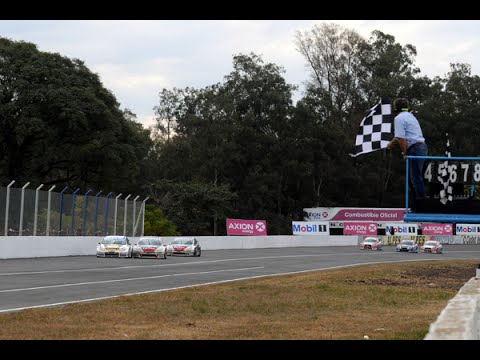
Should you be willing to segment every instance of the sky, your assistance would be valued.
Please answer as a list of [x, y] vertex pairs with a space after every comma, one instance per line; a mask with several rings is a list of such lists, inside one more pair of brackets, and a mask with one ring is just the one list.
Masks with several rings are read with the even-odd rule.
[[188, 87], [201, 88], [221, 82], [233, 69], [233, 55], [255, 53], [261, 57], [265, 63], [273, 63], [285, 69], [283, 75], [287, 83], [300, 86], [293, 101], [301, 97], [309, 72], [304, 57], [296, 50], [294, 41], [296, 32], [312, 30], [315, 24], [334, 23], [356, 31], [367, 40], [375, 29], [394, 37], [402, 45], [411, 44], [417, 48], [416, 66], [421, 70], [421, 75], [443, 77], [449, 72], [451, 63], [466, 63], [471, 65], [472, 75], [480, 75], [480, 20], [0, 20], [0, 36], [12, 40], [34, 43], [40, 51], [58, 53], [69, 58], [82, 60], [91, 71], [98, 74], [104, 86], [114, 94], [122, 109], [128, 109], [137, 115], [137, 121], [146, 127], [155, 123], [154, 107], [159, 103], [158, 93], [163, 89], [184, 88]]

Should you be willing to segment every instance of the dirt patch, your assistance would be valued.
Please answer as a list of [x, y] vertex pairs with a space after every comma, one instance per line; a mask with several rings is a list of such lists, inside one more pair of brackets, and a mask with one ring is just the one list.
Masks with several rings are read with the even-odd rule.
[[383, 278], [351, 279], [347, 281], [372, 285], [399, 286], [412, 286], [424, 288], [437, 288], [458, 290], [471, 278], [475, 276], [476, 272], [475, 265], [470, 269], [465, 269], [464, 267], [460, 267], [444, 265], [437, 266], [417, 268], [399, 272]]

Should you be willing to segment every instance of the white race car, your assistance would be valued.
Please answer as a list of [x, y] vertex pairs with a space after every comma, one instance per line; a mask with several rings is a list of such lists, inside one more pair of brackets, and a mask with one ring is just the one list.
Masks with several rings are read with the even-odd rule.
[[439, 241], [435, 241], [431, 240], [432, 241], [426, 241], [421, 247], [421, 251], [425, 253], [430, 253], [443, 254], [444, 248], [443, 250], [443, 246]]
[[193, 237], [179, 237], [174, 239], [171, 243], [167, 245], [167, 255], [171, 256], [172, 255], [177, 255], [194, 256], [201, 257], [201, 247], [197, 239]]
[[132, 258], [132, 247], [130, 244], [129, 239], [125, 236], [110, 235], [104, 237], [101, 242], [99, 242], [97, 246], [96, 257], [117, 257]]
[[133, 248], [133, 252], [132, 256], [135, 258], [144, 258], [146, 257], [167, 259], [166, 251], [166, 247], [163, 243], [161, 237], [147, 236], [145, 237], [141, 237], [138, 242], [134, 244]]

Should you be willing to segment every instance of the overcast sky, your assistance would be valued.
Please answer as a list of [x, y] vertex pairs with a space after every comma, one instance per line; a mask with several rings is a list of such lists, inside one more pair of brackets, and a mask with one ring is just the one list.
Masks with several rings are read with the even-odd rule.
[[154, 107], [158, 102], [158, 93], [164, 88], [168, 89], [189, 87], [200, 88], [220, 82], [233, 70], [232, 63], [233, 55], [253, 53], [260, 55], [265, 62], [271, 62], [283, 67], [286, 71], [283, 75], [288, 83], [299, 85], [301, 92], [308, 75], [304, 59], [295, 48], [294, 37], [296, 31], [311, 30], [315, 24], [336, 23], [346, 28], [355, 30], [367, 40], [375, 29], [394, 37], [401, 45], [412, 44], [417, 50], [416, 66], [420, 68], [422, 74], [430, 77], [446, 75], [450, 69], [449, 64], [458, 62], [470, 64], [474, 75], [480, 75], [480, 20], [0, 20], [0, 36], [17, 41], [21, 40], [36, 44], [40, 51], [59, 53], [65, 57], [81, 59], [91, 71], [99, 75], [104, 86], [115, 95], [122, 109], [128, 108], [137, 115], [137, 120], [146, 127], [154, 123]]

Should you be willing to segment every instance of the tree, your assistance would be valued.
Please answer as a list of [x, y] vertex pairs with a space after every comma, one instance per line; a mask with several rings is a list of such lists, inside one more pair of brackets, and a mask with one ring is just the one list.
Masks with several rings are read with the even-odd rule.
[[0, 176], [3, 181], [14, 179], [21, 183], [26, 182], [50, 184], [66, 184], [71, 187], [118, 188], [139, 176], [139, 164], [147, 154], [150, 143], [149, 133], [132, 120], [132, 113], [123, 113], [113, 94], [103, 87], [98, 75], [91, 72], [81, 60], [67, 58], [58, 54], [40, 52], [34, 44], [0, 38]]
[[166, 218], [162, 210], [154, 205], [146, 204], [145, 207], [144, 235], [165, 236], [176, 236], [180, 235], [175, 226], [171, 221]]

